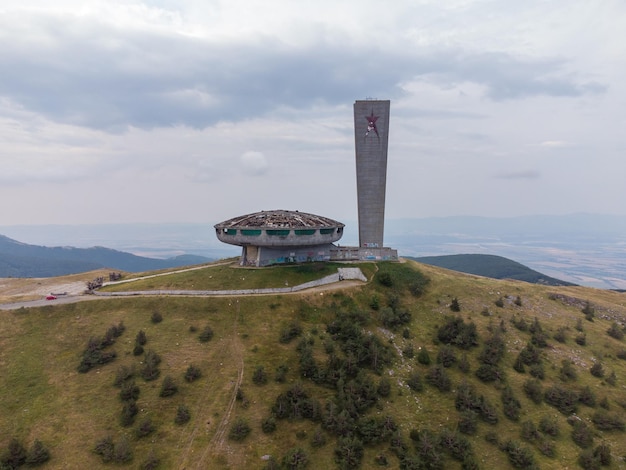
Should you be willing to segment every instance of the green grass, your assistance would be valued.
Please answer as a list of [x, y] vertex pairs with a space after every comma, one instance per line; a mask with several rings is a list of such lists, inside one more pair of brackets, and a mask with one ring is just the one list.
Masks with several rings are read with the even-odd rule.
[[[3, 313], [0, 341], [0, 453], [11, 437], [18, 437], [27, 447], [38, 438], [51, 450], [52, 459], [46, 468], [99, 468], [103, 465], [91, 450], [97, 440], [109, 434], [117, 441], [126, 435], [134, 451], [134, 461], [126, 467], [136, 469], [152, 449], [162, 459], [162, 468], [263, 468], [262, 456], [269, 454], [281, 458], [290, 447], [304, 447], [312, 463], [309, 468], [334, 468], [335, 437], [327, 432], [328, 443], [319, 449], [311, 446], [310, 438], [321, 424], [307, 420], [279, 420], [275, 434], [263, 434], [259, 424], [268, 416], [277, 396], [298, 381], [323, 405], [334, 398], [336, 390], [298, 376], [298, 338], [286, 344], [278, 342], [282, 330], [295, 321], [301, 325], [319, 366], [326, 363], [325, 343], [333, 340], [325, 327], [337, 316], [359, 311], [366, 313], [365, 331], [375, 335], [396, 352], [393, 365], [382, 372], [392, 381], [392, 394], [367, 411], [366, 416], [393, 416], [412, 451], [410, 429], [455, 427], [459, 415], [455, 408], [455, 389], [463, 380], [473, 384], [500, 412], [497, 426], [480, 422], [477, 435], [469, 438], [481, 468], [510, 468], [506, 454], [483, 438], [489, 432], [495, 432], [501, 441], [520, 438], [521, 421], [531, 420], [537, 425], [543, 415], [555, 416], [562, 433], [555, 441], [556, 458], [543, 457], [532, 443], [526, 443], [543, 469], [577, 468], [576, 460], [580, 450], [570, 438], [571, 427], [557, 410], [544, 403], [536, 405], [526, 397], [521, 387], [530, 374], [517, 374], [512, 367], [517, 355], [531, 337], [510, 324], [513, 317], [524, 317], [530, 324], [536, 317], [549, 335], [566, 326], [566, 344], [549, 339], [550, 347], [541, 350], [546, 374], [543, 387], [561, 383], [558, 377], [561, 359], [572, 359], [578, 374], [578, 381], [563, 385], [579, 388], [589, 385], [599, 400], [606, 396], [612, 412], [626, 419], [626, 362], [615, 355], [626, 343], [607, 336], [606, 331], [614, 320], [625, 322], [624, 294], [579, 287], [550, 287], [478, 278], [409, 262], [358, 265], [373, 281], [367, 285], [340, 290], [305, 292], [297, 295], [203, 298], [159, 297], [107, 299]], [[463, 321], [476, 323], [481, 345], [466, 352], [472, 368], [467, 375], [454, 366], [448, 370], [454, 390], [443, 394], [428, 384], [422, 392], [414, 393], [405, 384], [412, 371], [425, 374], [429, 368], [399, 354], [409, 345], [427, 348], [434, 363], [440, 345], [434, 340], [437, 328], [456, 315], [448, 307], [454, 297], [459, 299]], [[249, 269], [221, 266], [129, 283], [126, 288], [138, 291], [140, 283], [152, 282], [159, 289], [230, 289], [246, 281], [246, 288], [297, 284], [335, 272], [338, 265], [308, 265], [265, 269]], [[156, 351], [162, 358], [160, 379], [148, 383], [136, 377], [140, 390], [138, 420], [149, 416], [158, 429], [151, 437], [137, 440], [133, 429], [119, 426], [121, 403], [113, 383], [119, 365], [140, 367], [141, 357], [131, 355], [137, 331], [144, 330], [148, 340], [145, 349]], [[475, 377], [483, 340], [503, 323], [506, 351], [500, 365], [522, 408], [520, 422], [509, 421], [502, 413], [499, 384], [484, 384]], [[103, 335], [109, 326], [121, 322], [127, 329], [111, 348], [118, 353], [115, 361], [82, 374], [75, 371], [89, 336]], [[623, 468], [626, 443], [623, 432], [595, 430], [595, 445], [605, 441], [611, 446], [614, 468]], [[394, 301], [411, 314], [411, 323], [392, 331], [381, 326], [381, 310]], [[224, 421], [227, 436], [230, 424], [240, 417], [248, 421], [252, 433], [242, 442], [214, 440]], [[379, 468], [373, 459], [384, 452], [393, 469], [400, 463], [383, 443], [366, 447], [361, 468]], [[597, 308], [594, 322], [587, 322], [577, 306], [551, 299], [552, 292], [591, 303]], [[618, 381], [614, 387], [588, 373], [593, 359], [601, 359], [608, 374], [614, 370]], [[167, 374], [175, 378], [180, 391], [170, 398], [159, 398], [160, 383]], [[172, 420], [180, 403], [191, 409], [191, 421], [182, 427], [174, 424]], [[236, 402], [229, 416], [229, 407], [243, 363], [242, 389], [248, 402]], [[582, 317], [588, 344], [583, 347], [574, 343], [576, 321]], [[190, 363], [200, 367], [203, 376], [191, 384], [182, 379]], [[423, 274], [430, 279], [422, 297], [413, 296], [410, 288]], [[268, 383], [261, 386], [252, 383], [252, 374], [259, 365], [268, 373]], [[286, 384], [274, 382], [275, 368], [283, 364], [288, 367]], [[215, 333], [210, 342], [200, 343], [197, 335], [209, 324]], [[579, 405], [578, 415], [587, 422], [596, 409]], [[162, 314], [163, 322], [154, 325], [149, 319], [156, 310]], [[444, 468], [460, 468], [460, 464], [447, 457]], [[384, 285], [377, 281], [386, 272], [392, 281]], [[500, 296], [506, 300], [503, 309], [493, 304]], [[367, 370], [374, 383], [381, 377]], [[518, 295], [523, 305], [513, 303]]]
[[[275, 288], [298, 285], [336, 273], [338, 268], [346, 265], [335, 263], [315, 263], [300, 265], [259, 268], [240, 267], [234, 261], [227, 264], [211, 264], [201, 269], [136, 280], [132, 282], [109, 286], [102, 289], [104, 291], [157, 290], [177, 290], [181, 289], [192, 290], [254, 289], [267, 288]], [[360, 267], [366, 276], [370, 277], [376, 267], [371, 263], [363, 263], [355, 266]]]

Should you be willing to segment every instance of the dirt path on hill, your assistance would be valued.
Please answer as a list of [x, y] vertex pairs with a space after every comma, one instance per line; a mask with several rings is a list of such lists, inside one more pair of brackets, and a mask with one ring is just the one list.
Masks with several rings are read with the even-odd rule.
[[[239, 336], [238, 327], [239, 313], [237, 304], [237, 311], [234, 317], [232, 336], [233, 340], [228, 342], [227, 347], [220, 348], [218, 356], [214, 360], [216, 374], [220, 373], [219, 369], [222, 364], [227, 362], [233, 362], [237, 364], [237, 374], [234, 380], [230, 380], [230, 390], [227, 405], [218, 422], [207, 445], [200, 456], [193, 453], [194, 443], [205, 436], [204, 431], [210, 435], [210, 423], [214, 416], [207, 414], [207, 410], [211, 407], [208, 401], [203, 405], [204, 398], [200, 398], [200, 402], [196, 404], [197, 416], [193, 418], [194, 426], [182, 435], [179, 448], [185, 448], [177, 467], [181, 469], [190, 468], [203, 469], [212, 467], [217, 462], [222, 462], [229, 468], [242, 468], [243, 463], [238, 453], [233, 450], [227, 443], [227, 435], [237, 397], [237, 392], [241, 386], [244, 374], [244, 348]], [[209, 394], [213, 382], [208, 382], [205, 388], [206, 392], [205, 396]]]

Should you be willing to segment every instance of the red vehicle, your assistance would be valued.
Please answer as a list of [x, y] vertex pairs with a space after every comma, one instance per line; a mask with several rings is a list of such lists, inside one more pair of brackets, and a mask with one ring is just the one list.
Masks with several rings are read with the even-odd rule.
[[55, 300], [58, 298], [54, 295], [48, 295], [47, 297], [46, 295], [46, 300]]

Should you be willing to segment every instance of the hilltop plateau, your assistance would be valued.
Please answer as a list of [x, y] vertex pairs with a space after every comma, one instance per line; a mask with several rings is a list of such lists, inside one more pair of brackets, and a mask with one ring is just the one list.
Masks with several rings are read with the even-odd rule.
[[[104, 291], [152, 290], [155, 294], [118, 298], [94, 297], [90, 301], [2, 311], [2, 332], [0, 336], [0, 458], [8, 468], [39, 464], [49, 468], [372, 468], [626, 468], [626, 351], [624, 339], [626, 297], [623, 293], [576, 286], [546, 286], [459, 273], [409, 260], [401, 263], [364, 263], [349, 266], [360, 269], [368, 281], [342, 281], [297, 293], [264, 295], [166, 296], [157, 293], [165, 289], [259, 289], [292, 286], [320, 278], [347, 265], [317, 264], [259, 269], [239, 268], [230, 260], [190, 271], [152, 277], [126, 274], [123, 280], [144, 279], [108, 287]], [[81, 281], [75, 278], [51, 278], [54, 285]], [[0, 286], [0, 300], [8, 295]]]

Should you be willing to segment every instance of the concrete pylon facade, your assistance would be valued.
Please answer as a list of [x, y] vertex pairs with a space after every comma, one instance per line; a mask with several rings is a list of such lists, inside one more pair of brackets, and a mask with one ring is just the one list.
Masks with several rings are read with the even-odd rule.
[[354, 102], [354, 111], [357, 189], [359, 236], [359, 246], [370, 248], [383, 248], [386, 181], [388, 140], [390, 105], [390, 100], [364, 100]]

